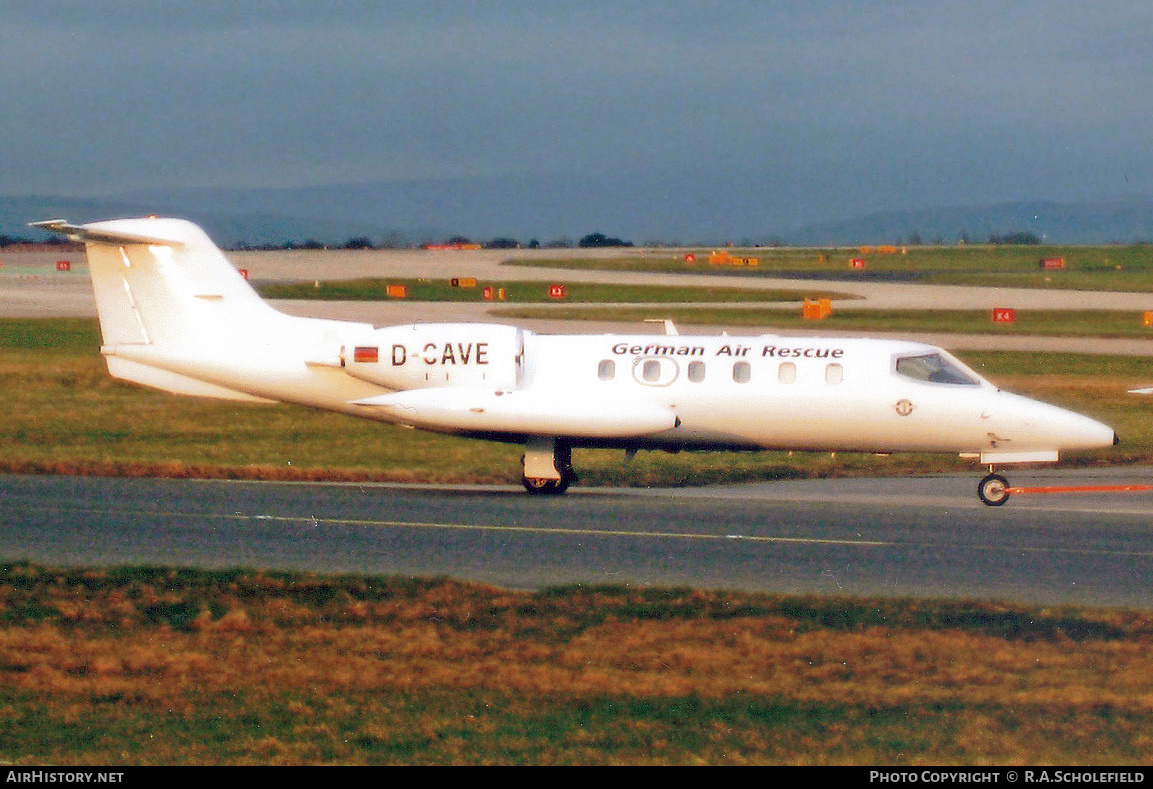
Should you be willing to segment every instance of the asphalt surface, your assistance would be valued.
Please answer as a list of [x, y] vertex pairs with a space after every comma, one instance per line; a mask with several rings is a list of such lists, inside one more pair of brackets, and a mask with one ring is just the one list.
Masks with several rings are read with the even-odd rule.
[[[512, 487], [304, 484], [0, 475], [0, 556], [62, 566], [147, 565], [254, 568], [453, 577], [515, 588], [536, 588], [565, 584], [679, 585], [775, 592], [972, 599], [1145, 608], [1153, 607], [1153, 493], [1021, 495], [999, 508], [984, 507], [975, 499], [976, 474], [890, 479], [797, 481], [679, 490], [574, 489], [564, 497], [532, 497]], [[1014, 474], [1013, 484], [1153, 482], [1153, 468]]]

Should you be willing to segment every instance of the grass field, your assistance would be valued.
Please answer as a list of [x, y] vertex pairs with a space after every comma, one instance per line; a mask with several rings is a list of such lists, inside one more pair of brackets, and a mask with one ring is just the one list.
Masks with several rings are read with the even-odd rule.
[[672, 319], [677, 325], [746, 326], [759, 332], [769, 333], [776, 329], [916, 333], [988, 334], [994, 336], [1031, 335], [1153, 339], [1153, 327], [1145, 325], [1143, 312], [1096, 310], [1070, 311], [1042, 310], [1015, 310], [1014, 322], [992, 322], [991, 311], [957, 310], [863, 310], [836, 304], [828, 317], [818, 320], [804, 319], [801, 310], [759, 309], [744, 307], [695, 307], [676, 305], [630, 306], [516, 307], [511, 305], [494, 310], [493, 315], [504, 318], [545, 318], [561, 320], [640, 322], [647, 320]]
[[10, 765], [352, 764], [767, 764], [928, 765], [1144, 764], [1153, 732], [1153, 621], [1140, 612], [890, 599], [845, 599], [620, 587], [579, 587], [520, 592], [434, 579], [332, 577], [239, 570], [218, 572], [133, 568], [64, 570], [12, 562], [0, 566], [0, 760]]
[[[403, 287], [406, 299], [417, 301], [447, 301], [476, 302], [485, 300], [485, 289], [489, 288], [491, 300], [518, 303], [548, 303], [556, 300], [549, 296], [549, 283], [528, 281], [482, 282], [463, 287], [452, 285], [445, 279], [372, 279], [318, 281], [311, 283], [259, 283], [254, 287], [267, 299], [366, 301], [395, 299], [388, 288]], [[584, 283], [568, 283], [566, 287], [564, 303], [627, 303], [631, 302], [674, 303], [730, 302], [737, 303], [778, 302], [800, 302], [807, 298], [831, 297], [849, 299], [855, 297], [821, 288], [773, 289], [764, 290], [718, 287], [687, 287]]]
[[[488, 284], [497, 317], [639, 322], [669, 318], [680, 324], [747, 326], [768, 330], [775, 328], [816, 328], [842, 330], [917, 332], [933, 331], [971, 333], [1153, 338], [1153, 326], [1146, 325], [1143, 311], [1088, 311], [1019, 310], [1012, 323], [993, 323], [989, 311], [927, 310], [886, 311], [853, 309], [854, 296], [822, 287], [758, 290], [736, 288], [609, 285], [590, 283], [569, 283], [563, 303], [549, 297], [547, 283], [514, 281]], [[484, 301], [485, 282], [472, 287], [455, 287], [443, 280], [363, 279], [309, 283], [269, 283], [256, 286], [264, 298], [336, 301], [382, 301], [397, 298], [389, 295], [389, 287], [404, 286], [407, 299], [415, 301]], [[799, 304], [807, 299], [837, 299], [833, 314], [818, 323], [802, 319]], [[794, 310], [780, 310], [780, 303], [798, 304]], [[715, 306], [721, 303], [740, 305], [729, 308]], [[550, 307], [519, 306], [549, 303]], [[766, 309], [755, 309], [759, 305], [774, 305]]]
[[[757, 258], [758, 266], [708, 265], [709, 250], [695, 250], [697, 263], [686, 264], [683, 254], [623, 254], [615, 258], [587, 259], [574, 255], [571, 259], [542, 261], [510, 260], [509, 265], [538, 266], [595, 270], [695, 273], [740, 277], [786, 276], [835, 278], [849, 281], [876, 277], [929, 284], [939, 284], [1145, 292], [1153, 291], [1153, 246], [1141, 244], [1090, 246], [1014, 246], [1010, 245], [914, 246], [897, 248], [894, 252], [877, 252], [878, 248], [858, 249], [762, 248], [725, 250], [733, 256]], [[1064, 259], [1064, 269], [1043, 269], [1040, 264], [1043, 259]], [[864, 260], [864, 268], [850, 268], [851, 260]]]

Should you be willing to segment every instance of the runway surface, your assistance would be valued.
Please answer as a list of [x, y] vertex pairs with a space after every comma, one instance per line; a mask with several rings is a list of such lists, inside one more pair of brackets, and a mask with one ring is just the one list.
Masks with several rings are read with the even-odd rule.
[[[575, 488], [565, 497], [531, 497], [513, 487], [307, 484], [0, 475], [0, 558], [69, 566], [160, 565], [211, 568], [234, 567], [453, 577], [520, 589], [569, 584], [678, 585], [794, 593], [1000, 599], [1044, 603], [1153, 608], [1153, 493], [1014, 497], [1005, 507], [989, 508], [976, 501], [976, 474], [893, 479], [795, 481], [692, 489], [635, 490]], [[1153, 469], [1017, 472], [1013, 484], [1153, 482]]]

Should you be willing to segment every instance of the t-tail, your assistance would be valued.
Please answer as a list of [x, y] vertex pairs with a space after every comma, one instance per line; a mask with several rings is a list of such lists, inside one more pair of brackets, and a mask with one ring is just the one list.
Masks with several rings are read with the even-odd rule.
[[201, 228], [185, 220], [169, 218], [132, 218], [77, 225], [54, 219], [32, 225], [85, 242], [103, 341], [101, 349], [113, 377], [180, 394], [258, 402], [283, 400], [329, 408], [365, 393], [358, 386], [349, 391], [327, 392], [313, 369], [340, 366], [343, 334], [372, 329], [368, 325], [294, 317], [277, 311], [264, 302]]

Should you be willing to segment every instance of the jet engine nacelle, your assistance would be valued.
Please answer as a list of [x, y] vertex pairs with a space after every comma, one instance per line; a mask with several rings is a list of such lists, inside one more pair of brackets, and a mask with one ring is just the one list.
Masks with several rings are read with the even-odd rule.
[[345, 371], [354, 377], [396, 390], [451, 386], [514, 389], [522, 382], [523, 331], [515, 327], [485, 324], [416, 324], [407, 326], [381, 328], [358, 338], [355, 344], [344, 348], [342, 358]]

